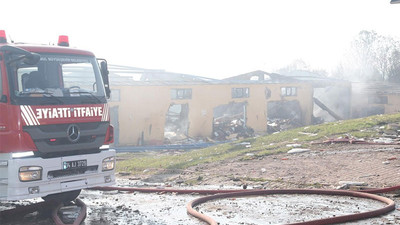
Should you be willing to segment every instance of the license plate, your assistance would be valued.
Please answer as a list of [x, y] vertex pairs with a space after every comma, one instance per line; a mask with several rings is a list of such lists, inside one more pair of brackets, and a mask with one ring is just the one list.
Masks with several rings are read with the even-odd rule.
[[87, 160], [78, 160], [74, 161], [64, 161], [63, 164], [63, 170], [67, 170], [71, 169], [87, 167]]

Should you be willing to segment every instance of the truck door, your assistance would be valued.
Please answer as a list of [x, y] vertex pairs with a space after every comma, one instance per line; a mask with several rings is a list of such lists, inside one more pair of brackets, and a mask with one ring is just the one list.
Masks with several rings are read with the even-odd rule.
[[[4, 66], [2, 62], [0, 62], [0, 110], [0, 154], [2, 149], [2, 146], [6, 145], [5, 144], [5, 133], [8, 129], [7, 124], [7, 98], [5, 92], [5, 80]], [[0, 53], [0, 58], [2, 58], [2, 56]]]

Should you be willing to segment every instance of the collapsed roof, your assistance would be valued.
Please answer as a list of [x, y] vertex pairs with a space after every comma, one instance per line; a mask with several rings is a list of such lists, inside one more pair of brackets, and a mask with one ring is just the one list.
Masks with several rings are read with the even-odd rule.
[[294, 71], [289, 74], [285, 75], [274, 73], [270, 73], [260, 70], [255, 71], [235, 76], [220, 80], [216, 79], [180, 73], [169, 72], [164, 70], [151, 69], [147, 69], [135, 67], [113, 65], [109, 65], [110, 77], [110, 81], [113, 86], [151, 85], [177, 85], [216, 84], [235, 84], [270, 83], [301, 83], [305, 82], [312, 83], [314, 87], [320, 87], [329, 86], [333, 83], [338, 84], [346, 84], [350, 82], [332, 78], [328, 78], [308, 71]]
[[113, 65], [109, 65], [109, 69], [110, 75], [109, 74], [110, 81], [113, 86], [120, 86], [143, 85], [171, 85], [194, 84], [206, 84], [215, 83], [219, 82], [219, 80], [197, 76], [179, 73], [168, 72], [164, 70], [146, 69], [134, 67]]

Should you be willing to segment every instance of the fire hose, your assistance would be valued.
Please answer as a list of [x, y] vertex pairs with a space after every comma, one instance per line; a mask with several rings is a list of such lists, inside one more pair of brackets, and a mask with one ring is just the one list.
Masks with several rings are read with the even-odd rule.
[[[75, 202], [77, 206], [82, 207], [78, 216], [72, 224], [73, 225], [78, 225], [82, 223], [82, 222], [86, 217], [87, 208], [85, 204], [80, 199], [76, 199]], [[63, 205], [62, 203], [60, 204], [52, 210], [52, 218], [56, 225], [68, 225], [64, 223], [58, 215], [58, 212]]]
[[20, 206], [16, 208], [0, 211], [0, 223], [8, 221], [19, 216], [41, 210], [43, 211], [47, 211], [51, 212], [51, 216], [56, 225], [78, 225], [82, 223], [86, 217], [87, 208], [83, 201], [79, 199], [75, 199], [75, 203], [80, 209], [79, 214], [72, 224], [65, 224], [61, 219], [58, 214], [60, 208], [64, 206], [64, 204], [53, 200], [51, 201], [45, 201], [34, 203], [30, 205]]
[[394, 201], [388, 198], [376, 195], [376, 193], [386, 193], [400, 189], [400, 186], [396, 186], [390, 188], [365, 190], [361, 191], [336, 190], [314, 189], [288, 189], [266, 190], [192, 190], [170, 189], [131, 188], [125, 187], [104, 187], [92, 188], [96, 190], [109, 191], [114, 190], [130, 192], [143, 192], [148, 193], [161, 192], [166, 193], [189, 194], [195, 193], [200, 194], [210, 194], [210, 196], [202, 197], [189, 202], [186, 207], [189, 214], [211, 225], [215, 225], [219, 224], [215, 220], [208, 216], [198, 212], [193, 207], [211, 200], [236, 197], [254, 196], [278, 194], [296, 194], [319, 195], [326, 195], [347, 196], [370, 199], [385, 203], [388, 206], [375, 210], [366, 212], [347, 215], [296, 223], [292, 223], [290, 224], [303, 225], [316, 225], [341, 223], [375, 217], [392, 211], [395, 209], [395, 205]]

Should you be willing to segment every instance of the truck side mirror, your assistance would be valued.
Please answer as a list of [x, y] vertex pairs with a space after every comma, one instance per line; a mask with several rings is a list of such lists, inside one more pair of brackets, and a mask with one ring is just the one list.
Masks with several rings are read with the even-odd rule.
[[105, 59], [99, 59], [97, 60], [101, 60], [100, 65], [100, 69], [103, 80], [104, 85], [106, 93], [107, 98], [110, 98], [111, 92], [109, 84], [109, 74], [107, 62]]
[[24, 57], [24, 63], [28, 64], [29, 65], [36, 65], [40, 60], [40, 55], [36, 53], [31, 52], [33, 53], [29, 54], [27, 54], [25, 59]]

